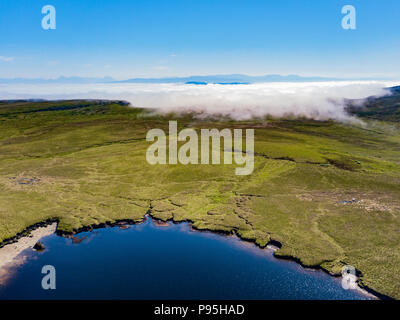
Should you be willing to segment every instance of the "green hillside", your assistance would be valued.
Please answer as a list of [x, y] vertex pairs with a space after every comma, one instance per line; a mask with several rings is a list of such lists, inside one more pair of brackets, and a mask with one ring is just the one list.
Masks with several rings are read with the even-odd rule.
[[82, 227], [125, 219], [139, 221], [148, 211], [154, 218], [177, 221], [192, 220], [194, 228], [233, 232], [264, 247], [272, 239], [280, 242], [283, 247], [276, 252], [277, 256], [294, 258], [306, 266], [319, 266], [333, 273], [340, 273], [342, 265], [351, 264], [362, 273], [361, 284], [388, 296], [400, 299], [400, 126], [392, 119], [398, 119], [398, 96], [391, 96], [353, 112], [367, 119], [365, 125], [341, 124], [329, 121], [267, 119], [237, 122], [230, 121], [220, 122], [194, 119], [188, 116], [177, 119], [180, 128], [255, 128], [255, 170], [251, 176], [235, 176], [236, 165], [149, 165], [144, 157], [150, 144], [145, 138], [147, 131], [153, 128], [161, 128], [168, 132], [168, 117], [160, 117], [117, 101], [0, 102], [0, 242], [14, 236], [29, 226], [48, 219], [57, 219], [59, 231], [71, 232]]

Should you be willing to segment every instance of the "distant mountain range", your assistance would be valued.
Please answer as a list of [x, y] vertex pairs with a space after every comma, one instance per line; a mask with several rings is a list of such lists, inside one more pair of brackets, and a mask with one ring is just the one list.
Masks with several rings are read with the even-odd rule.
[[344, 78], [322, 77], [305, 77], [297, 75], [285, 75], [273, 74], [258, 76], [252, 76], [241, 74], [229, 74], [225, 75], [214, 75], [178, 77], [150, 78], [135, 78], [118, 81], [111, 77], [96, 78], [94, 77], [66, 77], [62, 76], [54, 79], [30, 78], [24, 78], [0, 79], [0, 83], [16, 84], [21, 83], [31, 84], [54, 83], [76, 84], [83, 83], [182, 83], [199, 85], [214, 84], [245, 84], [265, 82], [310, 82], [333, 81], [358, 80], [390, 80], [388, 79], [356, 78]]
[[0, 83], [15, 84], [19, 84], [23, 83], [28, 84], [63, 83], [67, 84], [84, 83], [107, 83], [115, 81], [115, 79], [108, 77], [99, 78], [93, 77], [76, 77], [78, 76], [70, 77], [66, 77], [62, 76], [57, 78], [52, 79], [34, 78], [12, 78], [10, 79], [0, 78]]
[[202, 85], [207, 84], [244, 84], [264, 82], [301, 82], [324, 81], [330, 81], [341, 80], [336, 78], [314, 77], [304, 77], [296, 75], [281, 75], [275, 74], [259, 76], [252, 76], [240, 74], [230, 74], [226, 75], [212, 75], [198, 76], [178, 77], [156, 78], [136, 78], [120, 81], [117, 82], [122, 83], [177, 83], [198, 84]]

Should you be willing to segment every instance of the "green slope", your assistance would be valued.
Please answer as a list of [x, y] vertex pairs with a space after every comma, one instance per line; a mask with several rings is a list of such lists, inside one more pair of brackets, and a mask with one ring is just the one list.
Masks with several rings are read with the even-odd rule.
[[235, 176], [236, 165], [149, 165], [145, 159], [145, 153], [150, 143], [145, 140], [147, 130], [154, 128], [168, 129], [168, 117], [156, 117], [140, 109], [130, 108], [118, 102], [72, 101], [46, 102], [18, 102], [0, 104], [0, 242], [15, 235], [31, 225], [52, 218], [59, 220], [58, 230], [71, 232], [85, 226], [125, 219], [139, 220], [150, 210], [152, 216], [160, 219], [191, 220], [195, 228], [233, 232], [264, 247], [272, 238], [283, 245], [275, 255], [294, 258], [308, 266], [320, 266], [333, 273], [339, 273], [343, 265], [350, 264], [362, 272], [361, 283], [385, 295], [400, 298], [400, 129], [396, 123], [376, 122], [362, 126], [304, 120], [278, 120], [268, 119], [244, 122], [219, 122], [201, 121], [187, 117], [178, 118], [179, 128], [255, 128], [255, 170], [251, 176]]

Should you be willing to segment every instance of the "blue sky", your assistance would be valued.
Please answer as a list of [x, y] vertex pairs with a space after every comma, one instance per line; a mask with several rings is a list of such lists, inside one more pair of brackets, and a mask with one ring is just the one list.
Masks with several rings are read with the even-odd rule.
[[[396, 0], [226, 0], [90, 0], [0, 0], [0, 78], [22, 77], [93, 76], [111, 76], [117, 78], [179, 76], [201, 74], [243, 73], [257, 75], [274, 73], [344, 77], [392, 77], [400, 79], [400, 1]], [[357, 11], [357, 30], [344, 30], [341, 26], [341, 7], [347, 4], [353, 5]], [[57, 30], [43, 30], [41, 26], [42, 17], [41, 8], [48, 3], [56, 8]]]

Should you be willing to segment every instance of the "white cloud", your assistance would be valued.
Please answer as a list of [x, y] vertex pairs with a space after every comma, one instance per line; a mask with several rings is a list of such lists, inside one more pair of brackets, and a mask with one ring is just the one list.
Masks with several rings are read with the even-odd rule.
[[162, 70], [167, 70], [170, 68], [166, 66], [155, 66], [154, 69], [164, 71]]
[[0, 61], [7, 62], [13, 61], [15, 59], [14, 57], [10, 57], [0, 56]]
[[352, 119], [344, 110], [344, 99], [361, 99], [373, 95], [382, 95], [386, 93], [384, 87], [395, 85], [395, 83], [372, 81], [345, 81], [343, 82], [287, 83], [261, 83], [246, 85], [218, 85], [152, 84], [78, 84], [0, 85], [0, 99], [34, 98], [57, 99], [116, 99], [127, 100], [134, 106], [156, 109], [159, 113], [173, 112], [195, 112], [202, 116], [228, 116], [237, 120], [242, 120], [269, 115], [279, 117], [290, 115], [307, 117], [319, 120], [333, 119], [341, 121], [347, 121]]

